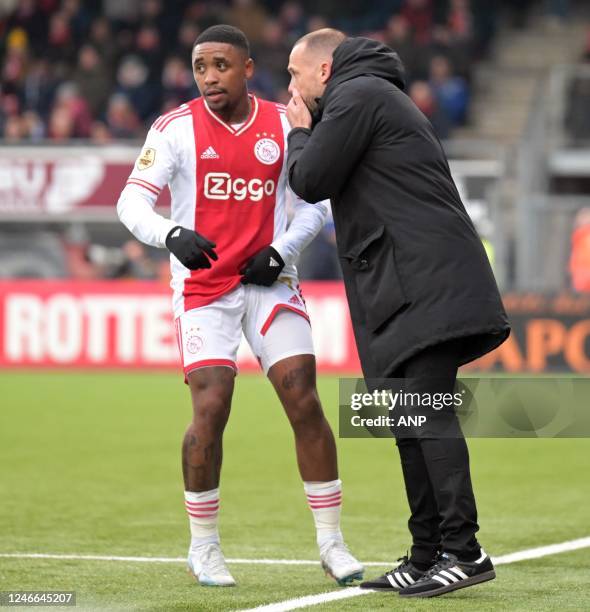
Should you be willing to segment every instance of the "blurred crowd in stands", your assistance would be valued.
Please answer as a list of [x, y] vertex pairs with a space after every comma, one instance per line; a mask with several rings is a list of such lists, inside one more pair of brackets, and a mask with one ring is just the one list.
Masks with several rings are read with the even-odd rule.
[[[17, 144], [64, 143], [79, 139], [100, 145], [123, 139], [141, 140], [157, 116], [198, 95], [189, 60], [195, 39], [207, 26], [230, 22], [243, 30], [249, 38], [256, 69], [249, 89], [264, 98], [285, 102], [289, 100], [287, 62], [293, 43], [305, 33], [324, 27], [337, 27], [352, 35], [370, 36], [389, 45], [401, 56], [407, 71], [407, 92], [431, 121], [440, 138], [449, 138], [455, 129], [468, 122], [473, 73], [477, 62], [487, 57], [500, 15], [516, 28], [524, 28], [535, 0], [236, 0], [0, 0], [0, 141]], [[76, 223], [49, 230], [38, 228], [35, 240], [19, 241], [19, 231], [31, 236], [31, 228], [14, 226], [0, 233], [1, 276], [65, 277], [79, 279], [132, 277], [168, 279], [167, 252], [149, 249], [130, 239], [124, 228], [88, 227]], [[340, 278], [333, 225], [330, 221], [302, 256], [299, 266], [302, 279]], [[577, 291], [590, 291], [590, 212], [585, 208], [576, 219], [569, 270]], [[565, 126], [573, 140], [590, 140], [590, 78], [572, 80]], [[558, 21], [568, 18], [569, 0], [543, 0], [548, 16]], [[582, 60], [590, 65], [590, 32]]]
[[213, 0], [207, 1], [119, 0], [0, 0], [1, 79], [0, 84], [0, 137], [15, 143], [48, 139], [56, 143], [79, 138], [101, 143], [123, 138], [141, 138], [152, 121], [162, 113], [198, 95], [190, 67], [190, 53], [198, 32], [215, 23], [231, 23], [241, 28], [249, 38], [257, 69], [250, 89], [264, 97], [284, 102], [288, 101], [286, 68], [291, 45], [304, 33], [326, 26], [338, 27], [353, 35], [366, 35], [382, 40], [394, 48], [405, 62], [409, 79], [408, 91], [422, 110], [429, 116], [443, 139], [467, 120], [472, 63], [485, 54], [494, 32], [497, 3], [481, 0], [350, 0], [342, 3], [335, 0]]
[[570, 84], [567, 99], [567, 108], [565, 116], [565, 125], [567, 132], [572, 144], [579, 143], [586, 147], [590, 140], [590, 26], [587, 31], [585, 47], [580, 59], [580, 63], [586, 67], [585, 73], [573, 78]]

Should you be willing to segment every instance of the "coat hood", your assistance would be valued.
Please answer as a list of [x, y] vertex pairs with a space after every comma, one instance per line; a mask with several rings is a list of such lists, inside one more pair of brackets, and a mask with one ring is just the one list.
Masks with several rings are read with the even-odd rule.
[[398, 54], [385, 44], [371, 39], [360, 37], [356, 37], [347, 39], [338, 46], [334, 52], [333, 56], [332, 75], [328, 83], [329, 89], [343, 82], [362, 75], [371, 75], [388, 80], [402, 90], [405, 86], [405, 71]]
[[348, 38], [335, 49], [333, 56], [332, 73], [322, 97], [316, 99], [318, 106], [312, 113], [312, 125], [315, 126], [321, 119], [326, 101], [332, 91], [340, 84], [356, 77], [369, 75], [387, 80], [402, 90], [405, 88], [405, 70], [403, 64], [398, 55], [387, 45], [371, 39], [360, 37]]

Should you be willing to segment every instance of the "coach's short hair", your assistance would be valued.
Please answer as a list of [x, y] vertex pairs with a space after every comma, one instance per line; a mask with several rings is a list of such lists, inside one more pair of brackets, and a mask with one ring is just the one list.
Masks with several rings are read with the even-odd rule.
[[242, 50], [248, 58], [250, 55], [250, 47], [249, 42], [245, 34], [239, 29], [233, 26], [224, 24], [212, 26], [204, 30], [196, 39], [194, 43], [193, 48], [199, 44], [209, 42], [216, 42], [229, 44]]
[[347, 37], [342, 31], [331, 28], [324, 28], [308, 33], [296, 41], [295, 46], [301, 44], [305, 44], [308, 50], [315, 53], [321, 53], [327, 55], [332, 55], [334, 51]]

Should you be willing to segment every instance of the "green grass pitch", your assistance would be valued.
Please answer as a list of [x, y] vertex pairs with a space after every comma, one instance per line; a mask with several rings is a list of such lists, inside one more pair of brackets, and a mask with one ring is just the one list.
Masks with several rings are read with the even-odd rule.
[[[125, 373], [1, 372], [0, 379], [0, 553], [61, 553], [133, 556], [183, 557], [188, 545], [188, 525], [184, 511], [180, 467], [180, 441], [190, 414], [188, 391], [177, 374]], [[239, 375], [232, 414], [225, 437], [220, 524], [224, 553], [231, 558], [316, 559], [313, 525], [296, 468], [292, 437], [287, 421], [269, 383], [260, 376]], [[490, 554], [497, 555], [590, 535], [590, 439], [554, 440], [470, 440], [472, 470], [480, 516], [480, 540]], [[75, 590], [80, 609], [174, 610], [234, 610], [338, 589], [316, 566], [236, 565], [230, 567], [239, 584], [235, 589], [202, 588], [187, 574], [182, 563], [148, 563], [75, 560], [47, 560], [0, 557], [0, 590]], [[524, 610], [590, 610], [590, 549], [497, 567], [498, 580], [434, 600], [401, 600], [392, 594], [373, 594], [317, 606], [316, 610]], [[364, 561], [392, 561], [406, 552], [409, 542], [406, 524], [408, 513], [396, 449], [390, 440], [338, 440], [340, 471], [344, 484], [343, 531], [352, 551]], [[337, 377], [321, 377], [320, 392], [328, 418], [337, 430]], [[387, 566], [368, 568], [371, 576]]]

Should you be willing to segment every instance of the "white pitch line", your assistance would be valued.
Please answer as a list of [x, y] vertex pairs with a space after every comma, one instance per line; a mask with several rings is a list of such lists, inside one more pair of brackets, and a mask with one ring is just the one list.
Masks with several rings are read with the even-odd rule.
[[[330, 602], [374, 593], [374, 591], [354, 587], [343, 590], [300, 597], [244, 610], [240, 612], [284, 612]], [[529, 560], [590, 547], [590, 537], [578, 539], [515, 552], [492, 558], [493, 564], [498, 565], [509, 564], [525, 560]]]
[[139, 562], [171, 563], [186, 562], [186, 558], [143, 557], [123, 556], [112, 556], [69, 554], [30, 553], [0, 553], [0, 558], [31, 559], [73, 560], [106, 561]]
[[251, 612], [255, 611], [276, 612], [280, 612], [293, 610], [344, 599], [371, 594], [375, 593], [376, 591], [369, 590], [358, 587], [350, 587], [343, 590], [330, 592], [300, 597], [284, 601], [243, 610], [238, 612]]
[[[34, 553], [0, 553], [0, 558], [17, 558], [40, 559], [67, 560], [108, 561], [128, 562], [151, 563], [186, 563], [186, 557], [169, 558], [163, 557], [110, 556], [96, 555], [64, 554]], [[320, 561], [314, 560], [280, 559], [258, 559], [230, 558], [225, 560], [230, 564], [274, 565], [319, 565]], [[364, 563], [365, 566], [375, 566], [379, 567], [396, 565], [394, 561], [372, 561]]]
[[[249, 609], [247, 610], [261, 612], [284, 612], [329, 602], [373, 593], [373, 591], [353, 587], [346, 589], [301, 597]], [[15, 558], [71, 560], [108, 561], [152, 563], [186, 563], [186, 558], [118, 556], [66, 554], [31, 553], [0, 553], [0, 558]], [[525, 560], [529, 560], [590, 547], [590, 537], [577, 539], [515, 552], [492, 558], [495, 565], [509, 564]], [[318, 565], [318, 561], [310, 560], [266, 559], [249, 559], [238, 558], [226, 560], [231, 564], [295, 565]], [[372, 561], [363, 563], [367, 566], [394, 566], [392, 561]]]
[[561, 553], [568, 552], [590, 547], [590, 536], [578, 539], [539, 547], [516, 552], [492, 558], [493, 562], [497, 565], [508, 564], [524, 560], [529, 560]]

